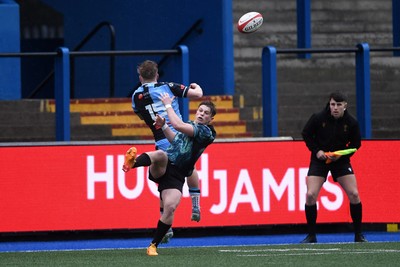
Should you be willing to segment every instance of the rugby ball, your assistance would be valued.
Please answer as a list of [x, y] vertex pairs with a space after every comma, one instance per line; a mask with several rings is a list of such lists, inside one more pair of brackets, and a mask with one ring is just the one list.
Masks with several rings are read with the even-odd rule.
[[249, 12], [245, 14], [239, 19], [239, 20], [237, 24], [237, 28], [239, 32], [244, 33], [251, 33], [257, 31], [261, 26], [263, 22], [263, 19], [262, 15], [258, 12]]

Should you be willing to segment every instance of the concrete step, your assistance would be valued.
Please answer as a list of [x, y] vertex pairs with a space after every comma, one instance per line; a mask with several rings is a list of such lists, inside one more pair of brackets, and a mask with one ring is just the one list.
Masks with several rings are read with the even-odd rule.
[[[113, 124], [112, 127], [112, 136], [151, 136], [152, 134], [149, 128], [144, 124]], [[243, 121], [223, 121], [219, 122], [213, 122], [217, 135], [221, 134], [226, 135], [226, 134], [233, 135], [239, 134], [240, 135], [247, 135], [249, 134], [246, 128], [246, 123]]]
[[224, 95], [220, 96], [205, 96], [199, 99], [190, 99], [189, 102], [189, 106], [190, 110], [197, 110], [198, 106], [201, 102], [206, 100], [214, 102], [214, 103], [216, 106], [216, 108], [220, 108], [229, 109], [234, 107], [233, 104], [234, 99], [233, 96], [229, 95]]
[[[17, 126], [9, 127], [0, 126], [0, 142], [41, 142], [56, 141], [56, 132], [55, 125], [34, 125]], [[73, 125], [71, 128], [71, 141], [104, 140], [112, 140], [111, 127], [106, 125], [91, 125], [87, 126], [77, 125]]]
[[[152, 139], [152, 134], [145, 123], [132, 111], [130, 98], [121, 98], [119, 99], [79, 99], [71, 100], [70, 110], [79, 113], [79, 119], [76, 123], [83, 126], [98, 125], [106, 125], [110, 127], [111, 137], [97, 136], [102, 139], [117, 138], [143, 138], [147, 140]], [[235, 99], [233, 96], [206, 96], [199, 99], [189, 101], [190, 114], [190, 119], [193, 119], [198, 106], [202, 101], [207, 100], [213, 101], [216, 105], [217, 109], [217, 115], [213, 123], [218, 131], [218, 135], [227, 138], [253, 136], [246, 129], [246, 122], [240, 120], [240, 108], [233, 108], [235, 102], [240, 103], [240, 97]], [[55, 102], [51, 100], [47, 102], [46, 110], [50, 112], [49, 114], [54, 114], [55, 110]], [[79, 138], [87, 138], [84, 136], [79, 134]]]
[[400, 129], [386, 128], [382, 128], [384, 129], [373, 129], [372, 131], [372, 135], [374, 139], [391, 139], [398, 140], [400, 135]]
[[[40, 112], [36, 112], [36, 109], [31, 110], [24, 108], [26, 111], [4, 112], [0, 112], [0, 120], [3, 126], [13, 127], [18, 126], [28, 126], [32, 127], [32, 125], [37, 126], [42, 126], [55, 125], [55, 113]], [[70, 119], [71, 125], [75, 125], [80, 124], [80, 115], [77, 113], [70, 113]]]
[[30, 111], [29, 109], [24, 109], [26, 110], [21, 112], [17, 111], [12, 112], [8, 111], [4, 112], [0, 112], [0, 119], [2, 126], [14, 127], [15, 126], [32, 126], [32, 122], [35, 122], [35, 125], [55, 125], [55, 115], [51, 113], [35, 112]]
[[17, 111], [21, 113], [26, 112], [28, 112], [32, 110], [37, 110], [42, 112], [46, 112], [45, 106], [46, 108], [46, 100], [35, 100], [23, 99], [21, 100], [0, 100], [0, 108], [1, 112], [13, 112]]
[[[143, 121], [132, 111], [120, 111], [114, 112], [110, 111], [102, 112], [97, 111], [95, 112], [80, 112], [80, 122], [85, 125], [92, 124], [126, 124], [133, 123], [146, 125]], [[214, 121], [234, 121], [239, 120], [239, 108], [217, 108], [217, 115]], [[190, 110], [189, 119], [194, 121], [196, 110]]]
[[[106, 112], [127, 111], [132, 111], [131, 100], [130, 98], [97, 98], [95, 99], [74, 99], [70, 100], [70, 112]], [[49, 112], [55, 112], [55, 100], [48, 100], [46, 104], [46, 110]]]
[[142, 120], [132, 111], [107, 111], [101, 112], [103, 111], [81, 112], [80, 115], [80, 123], [84, 125], [90, 125], [97, 124], [95, 125], [104, 124], [113, 124], [136, 123], [142, 123]]
[[[131, 98], [97, 98], [95, 99], [72, 99], [70, 102], [70, 111], [73, 112], [128, 112], [132, 111], [132, 107]], [[233, 96], [207, 96], [194, 101], [193, 99], [189, 101], [189, 109], [197, 109], [198, 104], [204, 100], [209, 100], [218, 103], [218, 108], [233, 108]], [[49, 100], [45, 102], [47, 112], [55, 112], [55, 100]]]

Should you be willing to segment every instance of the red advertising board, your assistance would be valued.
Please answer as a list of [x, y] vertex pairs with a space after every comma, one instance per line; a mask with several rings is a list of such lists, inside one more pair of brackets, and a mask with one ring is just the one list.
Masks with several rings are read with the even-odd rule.
[[[0, 207], [1, 213], [0, 232], [123, 229], [144, 229], [155, 227], [159, 217], [158, 194], [156, 185], [147, 179], [147, 168], [137, 168], [125, 174], [121, 169], [124, 158], [124, 152], [131, 146], [127, 144], [89, 144], [87, 145], [53, 145], [0, 147]], [[191, 203], [185, 184], [183, 199], [176, 212], [174, 227], [202, 227], [225, 226], [281, 224], [305, 224], [304, 208], [306, 187], [305, 182], [309, 160], [309, 152], [302, 141], [256, 141], [252, 142], [219, 142], [209, 146], [196, 165], [201, 181], [201, 202], [202, 218], [199, 223], [190, 221]], [[397, 195], [400, 190], [399, 174], [400, 168], [395, 158], [387, 158], [400, 148], [400, 141], [363, 141], [361, 149], [352, 157], [352, 162], [358, 182], [360, 194], [363, 205], [363, 221], [371, 223], [385, 223], [400, 222], [399, 202]], [[329, 177], [320, 194], [318, 201], [318, 222], [351, 222], [348, 200], [340, 186]], [[137, 146], [139, 154], [153, 149], [153, 145], [142, 144]]]

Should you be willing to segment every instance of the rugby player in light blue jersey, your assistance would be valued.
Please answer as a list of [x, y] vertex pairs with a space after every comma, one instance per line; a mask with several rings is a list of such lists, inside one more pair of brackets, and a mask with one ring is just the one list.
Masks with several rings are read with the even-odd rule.
[[173, 224], [175, 211], [179, 205], [182, 195], [182, 190], [186, 177], [190, 176], [194, 169], [195, 164], [207, 147], [215, 141], [216, 133], [211, 123], [216, 113], [215, 105], [209, 101], [204, 101], [200, 103], [196, 112], [194, 121], [184, 122], [177, 116], [172, 107], [172, 103], [175, 97], [170, 97], [169, 93], [162, 93], [159, 98], [163, 103], [171, 123], [177, 131], [173, 131], [167, 126], [165, 117], [157, 115], [153, 125], [161, 129], [165, 134], [171, 144], [166, 151], [158, 150], [143, 153], [137, 157], [137, 149], [133, 146], [126, 152], [124, 164], [122, 170], [127, 172], [133, 168], [145, 166], [149, 166], [149, 179], [158, 183], [158, 190], [164, 203], [164, 212], [158, 221], [156, 230], [152, 240], [147, 250], [147, 255], [152, 256], [158, 256], [157, 248], [166, 234]]
[[[171, 125], [164, 106], [159, 98], [161, 94], [166, 93], [172, 97], [174, 96], [182, 98], [199, 98], [203, 96], [202, 88], [197, 83], [192, 83], [188, 86], [171, 82], [158, 82], [159, 75], [157, 62], [146, 60], [137, 67], [137, 71], [141, 84], [139, 88], [135, 90], [132, 96], [132, 107], [135, 113], [143, 120], [152, 131], [156, 146], [156, 149], [160, 149], [166, 151], [170, 144], [162, 130], [153, 125], [157, 115], [164, 117], [168, 126], [173, 132], [177, 132]], [[195, 169], [193, 174], [187, 178], [187, 182], [189, 189], [189, 193], [192, 200], [192, 209], [191, 220], [200, 222], [200, 192], [198, 172]], [[177, 98], [173, 99], [171, 106], [179, 118], [182, 119]], [[172, 228], [170, 229], [161, 243], [168, 243], [173, 234]], [[163, 203], [160, 198], [160, 212], [163, 213]]]

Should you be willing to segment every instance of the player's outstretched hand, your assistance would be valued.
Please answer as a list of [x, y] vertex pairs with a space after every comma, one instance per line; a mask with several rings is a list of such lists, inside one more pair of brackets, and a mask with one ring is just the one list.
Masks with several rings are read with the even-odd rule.
[[165, 118], [164, 118], [157, 114], [156, 117], [156, 118], [153, 124], [154, 125], [156, 129], [160, 129], [165, 123]]

